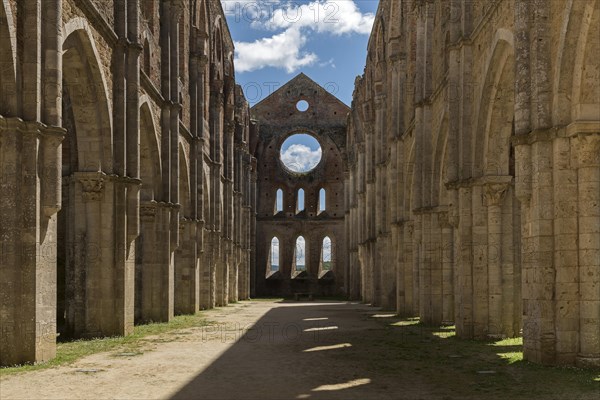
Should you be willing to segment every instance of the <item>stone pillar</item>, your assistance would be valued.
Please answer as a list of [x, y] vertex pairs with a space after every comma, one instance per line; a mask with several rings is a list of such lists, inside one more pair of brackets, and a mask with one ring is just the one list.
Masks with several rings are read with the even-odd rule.
[[432, 308], [432, 284], [431, 280], [432, 266], [432, 255], [431, 231], [431, 215], [429, 211], [421, 212], [416, 216], [420, 230], [418, 258], [418, 268], [419, 284], [418, 288], [419, 294], [419, 315], [422, 321], [426, 324], [433, 324]]
[[142, 277], [138, 280], [140, 287], [136, 289], [139, 298], [138, 305], [140, 309], [137, 314], [142, 322], [167, 322], [174, 317], [174, 270], [169, 243], [170, 217], [171, 212], [169, 204], [163, 203], [157, 203], [153, 201], [143, 203], [140, 208], [141, 228], [141, 234], [138, 249], [138, 273]]
[[457, 283], [455, 295], [455, 300], [457, 304], [455, 319], [457, 336], [464, 338], [473, 338], [473, 287], [472, 264], [472, 251], [471, 210], [473, 198], [471, 187], [458, 187], [459, 197], [459, 222], [457, 236], [458, 241], [457, 248], [458, 252], [455, 267], [457, 270]]
[[600, 254], [600, 137], [596, 123], [596, 129], [589, 129], [593, 132], [579, 133], [577, 139], [578, 173], [578, 211], [578, 242], [580, 311], [579, 316], [579, 350], [576, 361], [578, 366], [589, 367], [600, 367], [600, 270], [599, 266]]
[[[56, 214], [60, 200], [60, 182], [52, 171], [60, 168], [60, 159], [56, 156], [65, 132], [59, 128], [51, 128], [35, 122], [25, 122], [16, 118], [8, 119], [0, 116], [0, 278], [3, 286], [0, 296], [0, 366], [47, 361], [56, 355]], [[37, 179], [40, 170], [49, 172]], [[38, 147], [45, 149], [44, 154], [37, 154]]]
[[442, 324], [446, 325], [450, 325], [454, 324], [454, 309], [455, 305], [454, 296], [454, 242], [453, 238], [454, 234], [454, 228], [451, 223], [449, 212], [441, 212], [438, 216], [438, 221], [441, 231], [441, 245], [442, 249], [441, 258], [442, 280]]
[[65, 267], [67, 287], [66, 296], [66, 325], [67, 333], [74, 337], [92, 337], [124, 335], [132, 332], [134, 304], [133, 297], [134, 266], [124, 262], [125, 238], [115, 234], [116, 228], [123, 220], [115, 217], [123, 216], [124, 211], [118, 207], [123, 204], [114, 199], [124, 194], [122, 178], [107, 175], [97, 172], [75, 172], [68, 181], [69, 191], [69, 211], [67, 233], [67, 242], [72, 244]]
[[410, 263], [410, 270], [412, 278], [413, 296], [413, 312], [417, 315], [423, 315], [423, 304], [421, 304], [421, 296], [422, 282], [421, 269], [420, 265], [422, 261], [421, 253], [422, 251], [422, 239], [421, 220], [420, 216], [415, 215], [413, 220], [412, 249], [412, 259]]
[[489, 295], [488, 282], [488, 248], [487, 211], [483, 201], [484, 188], [479, 182], [471, 187], [472, 197], [471, 205], [472, 219], [472, 240], [471, 244], [472, 254], [472, 278], [473, 298], [472, 302], [473, 306], [473, 334], [475, 338], [480, 339], [487, 337], [488, 327], [488, 299]]
[[489, 299], [488, 336], [495, 338], [505, 337], [505, 331], [503, 325], [503, 309], [505, 301], [512, 303], [512, 299], [503, 299], [503, 272], [502, 239], [503, 235], [502, 228], [502, 202], [510, 185], [503, 183], [492, 183], [485, 186], [485, 198], [487, 203], [488, 217], [488, 277]]
[[183, 219], [180, 223], [180, 245], [175, 252], [174, 285], [174, 311], [175, 315], [186, 314], [195, 314], [199, 309], [199, 269], [197, 265], [196, 244], [196, 233], [197, 225], [195, 221], [190, 219]]

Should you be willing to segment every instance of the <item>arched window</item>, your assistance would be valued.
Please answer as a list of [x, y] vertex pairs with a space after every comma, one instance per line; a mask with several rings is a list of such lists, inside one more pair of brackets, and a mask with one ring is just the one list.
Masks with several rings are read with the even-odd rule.
[[143, 50], [143, 70], [145, 74], [149, 77], [150, 77], [151, 64], [151, 60], [150, 47], [147, 37], [144, 41]]
[[319, 203], [318, 212], [320, 213], [326, 210], [326, 191], [323, 187], [319, 192]]
[[443, 55], [442, 53], [443, 59], [443, 74], [447, 74], [449, 70], [450, 42], [450, 36], [449, 32], [447, 32], [445, 37], [445, 41], [443, 49]]
[[270, 252], [269, 257], [269, 272], [273, 272], [281, 270], [280, 269], [280, 264], [279, 260], [280, 258], [280, 254], [279, 239], [276, 237], [274, 237], [271, 242]]
[[179, 79], [183, 82], [187, 81], [186, 80], [185, 72], [187, 68], [186, 64], [185, 66], [186, 60], [186, 50], [185, 52], [186, 47], [185, 38], [186, 38], [185, 25], [184, 17], [182, 16], [179, 22]]
[[283, 211], [283, 193], [282, 189], [278, 189], [276, 193], [275, 205], [275, 209], [274, 213], [276, 214]]
[[332, 248], [333, 248], [331, 239], [328, 237], [324, 237], [322, 245], [322, 254], [321, 258], [322, 266], [322, 271], [329, 271], [333, 269], [333, 253]]
[[297, 200], [297, 213], [304, 211], [305, 207], [304, 195], [305, 193], [303, 189], [299, 189], [298, 191]]
[[142, 18], [146, 20], [151, 29], [152, 29], [154, 24], [154, 20], [155, 0], [146, 0], [142, 2], [140, 6], [141, 10]]
[[303, 236], [299, 236], [296, 241], [295, 252], [295, 271], [306, 271], [307, 267], [306, 262], [306, 244], [305, 240]]

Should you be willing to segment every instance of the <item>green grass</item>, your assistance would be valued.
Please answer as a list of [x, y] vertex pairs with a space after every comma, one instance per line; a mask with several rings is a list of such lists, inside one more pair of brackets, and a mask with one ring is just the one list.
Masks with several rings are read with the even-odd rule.
[[[4, 376], [14, 374], [50, 368], [71, 363], [86, 356], [102, 352], [115, 351], [126, 353], [143, 354], [152, 342], [145, 338], [151, 336], [160, 335], [182, 329], [212, 325], [213, 321], [206, 320], [205, 311], [194, 315], [187, 315], [177, 316], [168, 323], [152, 323], [135, 326], [133, 334], [127, 336], [77, 340], [57, 343], [57, 356], [48, 362], [31, 365], [25, 365], [13, 367], [0, 368], [0, 376]], [[174, 341], [177, 337], [170, 337], [162, 341]]]
[[248, 301], [255, 302], [279, 302], [284, 300], [284, 298], [282, 297], [259, 297], [257, 298], [253, 298], [250, 300]]
[[[356, 342], [370, 349], [367, 359], [359, 360], [367, 363], [367, 368], [380, 374], [400, 377], [407, 382], [422, 382], [436, 391], [436, 395], [453, 399], [496, 399], [500, 400], [535, 399], [551, 400], [600, 399], [600, 369], [579, 369], [571, 367], [548, 367], [524, 361], [522, 350], [522, 338], [483, 341], [465, 340], [457, 337], [454, 326], [433, 327], [424, 325], [416, 318], [371, 318], [384, 328], [383, 336], [377, 335], [377, 342], [368, 335], [363, 335], [359, 338], [344, 338], [349, 342]], [[341, 355], [350, 363], [357, 362], [351, 354]]]

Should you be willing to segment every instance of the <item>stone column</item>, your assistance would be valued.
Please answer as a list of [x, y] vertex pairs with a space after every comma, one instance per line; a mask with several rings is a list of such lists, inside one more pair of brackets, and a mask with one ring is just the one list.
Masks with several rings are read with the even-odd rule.
[[168, 322], [174, 316], [174, 267], [171, 261], [171, 250], [169, 245], [170, 215], [170, 206], [166, 203], [151, 202], [142, 203], [140, 208], [141, 228], [141, 235], [138, 247], [138, 271], [140, 287], [135, 289], [139, 297], [138, 304], [139, 309], [137, 313], [141, 321]]
[[[503, 275], [502, 238], [503, 234], [502, 229], [502, 203], [510, 184], [502, 183], [490, 183], [486, 185], [484, 194], [487, 203], [488, 217], [488, 284], [489, 296], [488, 337], [498, 338], [506, 336], [503, 324], [503, 309], [504, 305], [503, 296]], [[511, 302], [512, 299], [505, 299]]]
[[578, 224], [579, 230], [578, 234], [579, 244], [578, 254], [579, 262], [579, 292], [580, 296], [579, 335], [579, 351], [577, 355], [577, 365], [587, 367], [600, 367], [600, 271], [599, 267], [600, 251], [600, 137], [596, 123], [595, 132], [579, 133], [577, 140], [579, 205]]
[[454, 242], [453, 240], [454, 228], [451, 223], [451, 219], [448, 212], [441, 212], [438, 216], [438, 221], [441, 232], [441, 245], [442, 249], [441, 254], [442, 284], [442, 319], [441, 323], [445, 325], [450, 325], [454, 324], [454, 309], [455, 305], [454, 296]]
[[489, 290], [488, 285], [488, 247], [487, 210], [483, 203], [484, 193], [484, 188], [479, 181], [471, 187], [472, 193], [471, 212], [472, 210], [472, 241], [471, 245], [472, 251], [473, 306], [473, 315], [474, 337], [481, 340], [487, 336], [488, 328], [488, 316], [489, 312], [488, 305]]
[[196, 244], [196, 233], [197, 225], [195, 221], [190, 219], [183, 219], [180, 223], [180, 234], [181, 242], [180, 246], [175, 252], [174, 285], [174, 312], [176, 315], [185, 314], [194, 314], [198, 311], [200, 306], [199, 297], [199, 269], [197, 265]]
[[464, 338], [473, 338], [473, 287], [472, 264], [472, 245], [471, 208], [473, 199], [472, 195], [472, 191], [470, 187], [458, 187], [459, 197], [459, 222], [457, 236], [458, 241], [457, 248], [458, 252], [455, 267], [457, 270], [457, 283], [455, 295], [455, 300], [457, 303], [456, 313], [455, 317], [457, 336]]
[[[3, 287], [0, 297], [0, 365], [4, 366], [45, 361], [54, 357], [56, 352], [56, 214], [60, 182], [55, 179], [56, 174], [52, 173], [39, 177], [38, 171], [51, 171], [61, 166], [55, 152], [64, 136], [64, 130], [57, 128], [49, 128], [38, 122], [26, 122], [16, 118], [7, 119], [0, 115], [0, 277]], [[44, 154], [37, 154], [38, 147], [45, 148]]]

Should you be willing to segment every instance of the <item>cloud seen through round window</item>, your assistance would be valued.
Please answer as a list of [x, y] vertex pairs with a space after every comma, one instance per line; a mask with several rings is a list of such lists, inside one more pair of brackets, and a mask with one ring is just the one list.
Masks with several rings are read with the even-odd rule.
[[318, 141], [310, 135], [306, 134], [294, 134], [285, 140], [280, 150], [280, 158], [282, 162], [290, 171], [298, 173], [306, 173], [311, 171], [320, 163], [322, 156], [322, 150]]

